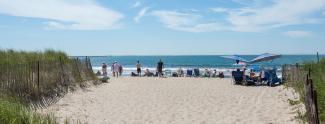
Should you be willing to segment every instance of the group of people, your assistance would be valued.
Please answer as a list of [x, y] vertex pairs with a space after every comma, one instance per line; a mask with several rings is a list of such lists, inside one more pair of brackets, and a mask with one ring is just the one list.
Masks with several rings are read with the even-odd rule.
[[277, 77], [276, 70], [277, 70], [275, 67], [271, 69], [263, 68], [258, 70], [250, 69], [250, 71], [246, 72], [247, 71], [245, 67], [241, 70], [239, 68], [235, 71], [232, 72], [232, 75], [235, 80], [236, 84], [240, 84], [240, 82], [245, 82], [247, 85], [248, 83], [254, 85], [266, 84], [272, 86], [276, 84], [277, 84], [281, 83], [281, 79]]
[[207, 69], [205, 69], [203, 76], [204, 77], [215, 77], [224, 78], [225, 77], [223, 72], [217, 72], [216, 69], [211, 70]]
[[[243, 72], [243, 74], [246, 78], [255, 79], [264, 79], [265, 77], [265, 73], [264, 69], [260, 70], [259, 73], [254, 72], [254, 71], [252, 68], [249, 72], [249, 74], [246, 74], [246, 69], [247, 71], [246, 67], [243, 67], [242, 74]], [[238, 71], [240, 71], [240, 69], [235, 70]]]
[[[135, 65], [136, 69], [136, 72], [131, 72], [131, 76], [133, 77], [137, 77], [145, 76], [150, 77], [152, 76], [163, 77], [165, 76], [163, 72], [164, 64], [161, 59], [160, 59], [157, 64], [156, 70], [155, 72], [151, 72], [149, 69], [145, 69], [142, 73], [142, 66], [139, 60], [137, 61]], [[114, 77], [118, 77], [121, 76], [123, 72], [123, 66], [116, 61], [111, 65], [112, 76]], [[209, 69], [205, 69], [205, 70], [201, 75], [201, 76], [206, 77], [217, 77], [224, 78], [224, 76], [223, 72], [219, 72], [219, 74], [215, 69], [213, 70]], [[99, 76], [99, 75], [103, 75], [104, 77], [108, 77], [108, 73], [107, 70], [108, 66], [106, 63], [102, 63], [102, 73], [98, 70], [96, 74]], [[185, 75], [184, 70], [181, 68], [180, 67], [177, 71], [172, 73], [170, 70], [171, 76], [176, 77], [184, 77]]]
[[[123, 66], [116, 61], [111, 65], [111, 69], [112, 71], [113, 77], [118, 77], [122, 75], [123, 71]], [[109, 76], [108, 75], [108, 74], [107, 70], [108, 66], [106, 63], [102, 63], [102, 70], [102, 74], [101, 73], [99, 70], [98, 70], [96, 74], [98, 75], [103, 75], [105, 77]]]
[[136, 73], [132, 72], [131, 71], [131, 76], [140, 76], [138, 77], [145, 76], [154, 76], [163, 77], [163, 72], [164, 64], [161, 59], [160, 59], [158, 63], [157, 64], [156, 73], [151, 72], [149, 69], [147, 69], [145, 70], [143, 76], [142, 73], [142, 64], [141, 66], [140, 61], [137, 61], [136, 67], [137, 69], [136, 68]]
[[[157, 70], [156, 74], [155, 74], [148, 69], [145, 70], [143, 76], [151, 76], [158, 75], [156, 76], [161, 77], [163, 76], [163, 72], [164, 64], [161, 59], [157, 64]], [[113, 77], [118, 77], [122, 75], [123, 71], [123, 66], [116, 61], [111, 65], [111, 68]], [[131, 71], [131, 76], [142, 76], [142, 64], [141, 66], [140, 61], [137, 61], [136, 68], [136, 73], [132, 72]], [[105, 77], [108, 77], [108, 74], [107, 70], [108, 66], [106, 63], [102, 63], [102, 74], [99, 69], [96, 74], [98, 76], [100, 76], [101, 75]]]

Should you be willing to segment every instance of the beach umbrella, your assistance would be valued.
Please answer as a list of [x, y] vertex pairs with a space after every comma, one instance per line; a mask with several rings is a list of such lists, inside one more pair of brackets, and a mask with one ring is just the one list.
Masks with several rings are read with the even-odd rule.
[[277, 54], [263, 53], [265, 54], [262, 54], [259, 56], [255, 58], [248, 62], [251, 63], [255, 63], [260, 62], [273, 60], [277, 58], [280, 58], [282, 56]]
[[260, 71], [261, 69], [259, 65], [253, 65], [249, 68], [252, 68], [250, 69], [256, 72]]
[[221, 57], [229, 59], [235, 60], [238, 65], [239, 63], [240, 62], [248, 62], [248, 61], [242, 58], [237, 55], [233, 55], [229, 56], [221, 56]]

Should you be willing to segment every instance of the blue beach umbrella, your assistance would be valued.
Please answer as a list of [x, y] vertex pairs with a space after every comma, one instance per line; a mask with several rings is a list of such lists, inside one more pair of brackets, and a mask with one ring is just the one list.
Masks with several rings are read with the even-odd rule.
[[256, 65], [252, 65], [251, 67], [251, 71], [252, 70], [256, 72], [260, 71], [260, 66]]
[[221, 57], [229, 59], [235, 60], [238, 65], [240, 63], [238, 62], [243, 62], [247, 63], [248, 61], [242, 58], [237, 55], [232, 55], [230, 56], [221, 56]]
[[266, 53], [262, 54], [259, 56], [255, 58], [248, 62], [251, 63], [255, 63], [260, 62], [273, 60], [281, 57], [281, 55], [275, 54]]

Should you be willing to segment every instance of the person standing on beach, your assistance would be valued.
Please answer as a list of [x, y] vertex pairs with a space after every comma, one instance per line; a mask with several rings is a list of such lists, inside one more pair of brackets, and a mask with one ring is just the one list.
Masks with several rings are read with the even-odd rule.
[[121, 64], [119, 64], [119, 69], [118, 67], [119, 75], [120, 76], [121, 76], [123, 72], [123, 68]]
[[163, 67], [164, 66], [162, 61], [160, 58], [160, 60], [157, 64], [158, 77], [162, 77], [163, 75], [163, 71], [162, 73]]
[[114, 68], [114, 66], [115, 62], [113, 62], [111, 66], [111, 69], [113, 77], [115, 77]]
[[103, 63], [102, 66], [102, 72], [104, 76], [107, 75], [107, 67], [106, 63]]
[[141, 76], [141, 65], [139, 61], [137, 61], [136, 68], [137, 68], [137, 72], [138, 76], [142, 77]]
[[113, 74], [114, 72], [113, 76], [114, 74], [118, 79], [119, 73], [119, 68], [120, 66], [117, 62], [116, 60], [113, 65]]

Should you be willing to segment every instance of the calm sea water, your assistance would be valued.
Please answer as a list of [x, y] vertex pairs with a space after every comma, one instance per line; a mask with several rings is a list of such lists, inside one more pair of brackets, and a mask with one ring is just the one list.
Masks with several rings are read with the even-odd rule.
[[[237, 68], [234, 64], [236, 61], [223, 58], [218, 55], [204, 55], [200, 56], [196, 55], [194, 56], [111, 56], [99, 57], [93, 56], [95, 57], [90, 57], [91, 63], [92, 61], [93, 70], [96, 71], [101, 69], [101, 64], [104, 62], [110, 64], [116, 61], [123, 65], [124, 75], [129, 75], [131, 72], [136, 70], [135, 66], [137, 61], [139, 60], [143, 67], [143, 70], [147, 68], [153, 71], [155, 70], [157, 63], [160, 58], [164, 62], [165, 68], [174, 71], [180, 68], [186, 69], [191, 68], [198, 68], [203, 69], [207, 68], [211, 69], [215, 69], [218, 71], [229, 72], [229, 69]], [[254, 64], [255, 65], [261, 65], [269, 67], [278, 67], [280, 70], [280, 66], [284, 64], [291, 64], [300, 63], [304, 62], [317, 61], [316, 55], [283, 55], [282, 57], [269, 62], [265, 62]], [[256, 55], [242, 55], [241, 57], [247, 60], [250, 60], [258, 56]], [[323, 54], [319, 57], [323, 58], [325, 57]]]

